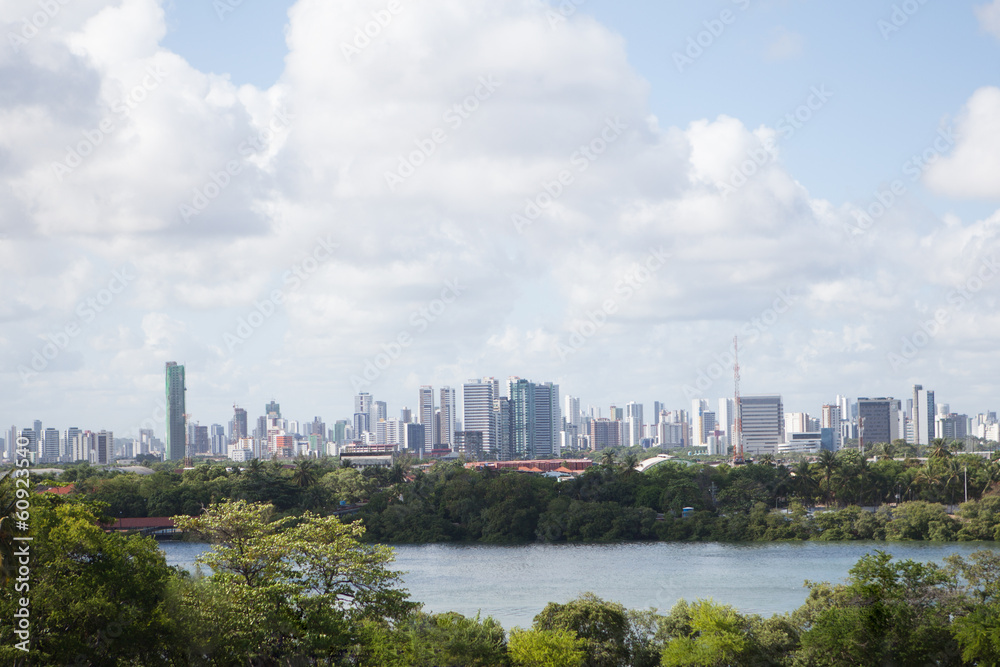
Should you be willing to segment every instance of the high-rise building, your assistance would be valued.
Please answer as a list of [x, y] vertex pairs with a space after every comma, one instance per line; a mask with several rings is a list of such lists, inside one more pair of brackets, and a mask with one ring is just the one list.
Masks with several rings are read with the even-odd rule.
[[643, 435], [643, 405], [635, 402], [630, 402], [626, 404], [625, 412], [626, 432], [626, 442], [627, 446], [632, 447], [640, 445]]
[[234, 415], [232, 441], [236, 442], [249, 436], [247, 414], [246, 410], [234, 405]]
[[113, 432], [103, 430], [96, 434], [96, 441], [95, 445], [96, 451], [96, 463], [100, 465], [108, 464], [113, 460], [114, 452], [114, 441]]
[[413, 422], [412, 414], [412, 410], [407, 407], [402, 407], [400, 414], [400, 421], [407, 424]]
[[735, 425], [735, 404], [733, 398], [720, 398], [718, 401], [718, 410], [716, 413], [716, 429], [722, 431], [726, 438], [726, 443], [731, 443]]
[[58, 430], [50, 427], [44, 430], [41, 452], [41, 459], [43, 462], [52, 463], [58, 462], [60, 457], [60, 435]]
[[265, 407], [265, 416], [272, 419], [281, 419], [280, 405], [272, 399]]
[[435, 445], [439, 444], [450, 449], [454, 450], [455, 440], [456, 405], [455, 398], [455, 389], [446, 386], [440, 389], [440, 417], [439, 422], [440, 428]]
[[841, 424], [842, 416], [840, 405], [827, 404], [822, 407], [821, 424], [821, 429], [832, 429], [833, 433], [833, 444], [832, 449], [835, 451], [840, 449], [843, 445]]
[[363, 432], [371, 432], [374, 427], [372, 422], [373, 404], [373, 398], [368, 392], [361, 392], [355, 396], [353, 420], [354, 437], [359, 440]]
[[535, 385], [526, 379], [511, 377], [508, 383], [508, 394], [511, 404], [513, 443], [513, 454], [515, 458], [530, 458], [534, 456], [535, 428], [536, 424], [535, 415], [536, 402], [535, 397]]
[[373, 401], [372, 404], [371, 416], [370, 423], [376, 423], [380, 420], [388, 420], [387, 405], [385, 401]]
[[[704, 418], [706, 412], [709, 412], [707, 400], [702, 399], [692, 399], [691, 416], [691, 425], [692, 429], [691, 438], [691, 446], [704, 446], [707, 444], [706, 435], [707, 431]], [[712, 415], [712, 420], [714, 423], [714, 415]]]
[[608, 447], [617, 447], [621, 445], [619, 437], [620, 433], [618, 422], [610, 420], [606, 418], [598, 418], [590, 421], [590, 442], [591, 448], [596, 452]]
[[562, 421], [559, 397], [559, 386], [550, 382], [535, 385], [534, 393], [535, 397], [535, 415], [534, 444], [530, 454], [532, 458], [559, 455], [559, 436]]
[[209, 430], [209, 435], [211, 443], [210, 453], [214, 456], [226, 456], [228, 448], [228, 441], [224, 426], [217, 424], [212, 424]]
[[[62, 461], [72, 463], [80, 459], [75, 458], [79, 446], [78, 443], [82, 433], [80, 429], [76, 427], [70, 427], [65, 431], [63, 439]], [[143, 431], [140, 430], [140, 439]]]
[[935, 438], [935, 426], [936, 408], [934, 391], [925, 390], [922, 385], [913, 385], [913, 405], [911, 422], [913, 433], [913, 444], [928, 445]]
[[891, 398], [864, 398], [858, 397], [858, 416], [861, 423], [861, 435], [866, 446], [878, 443], [890, 443], [899, 438], [899, 423], [898, 414], [901, 401]]
[[569, 395], [564, 396], [564, 404], [563, 415], [567, 424], [578, 429], [581, 425], [582, 417], [580, 410], [580, 399]]
[[758, 396], [741, 396], [738, 408], [744, 451], [749, 455], [776, 454], [778, 444], [784, 442], [785, 433], [783, 403], [780, 395], [760, 395]]
[[469, 431], [477, 431], [482, 433], [482, 444], [484, 454], [493, 453], [496, 447], [496, 435], [497, 425], [494, 404], [495, 396], [493, 392], [494, 382], [480, 379], [473, 379], [463, 384], [463, 414], [464, 430]]
[[784, 416], [786, 434], [791, 433], [806, 433], [811, 431], [809, 422], [810, 420], [808, 414], [799, 412], [787, 413]]
[[410, 422], [405, 425], [405, 439], [404, 444], [407, 451], [422, 456], [426, 451], [426, 429], [424, 425]]
[[493, 419], [495, 426], [495, 440], [492, 446], [494, 451], [488, 452], [490, 457], [503, 461], [514, 460], [514, 430], [513, 403], [508, 397], [500, 396], [493, 400]]
[[184, 458], [186, 454], [186, 434], [185, 415], [186, 411], [185, 398], [185, 367], [174, 362], [166, 362], [166, 456], [167, 460], [179, 460]]
[[420, 423], [424, 427], [425, 445], [430, 451], [437, 442], [434, 395], [432, 386], [420, 386], [418, 397], [418, 412]]

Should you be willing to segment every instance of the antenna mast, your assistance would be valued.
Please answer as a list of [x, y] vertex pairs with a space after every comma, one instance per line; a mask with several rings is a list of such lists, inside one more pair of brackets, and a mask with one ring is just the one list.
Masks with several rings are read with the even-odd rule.
[[740, 393], [740, 368], [738, 360], [738, 337], [734, 335], [734, 368], [735, 406], [736, 414], [733, 464], [738, 465], [744, 463], [744, 457], [742, 435], [742, 415]]

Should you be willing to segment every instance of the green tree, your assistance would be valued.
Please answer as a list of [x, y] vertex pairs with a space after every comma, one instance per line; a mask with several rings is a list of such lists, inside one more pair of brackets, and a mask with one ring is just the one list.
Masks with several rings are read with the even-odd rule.
[[974, 551], [967, 561], [956, 554], [945, 559], [951, 571], [961, 577], [966, 583], [967, 590], [973, 603], [970, 612], [953, 620], [953, 633], [961, 649], [962, 658], [966, 663], [980, 665], [1000, 665], [1000, 554], [989, 550]]
[[618, 603], [607, 602], [590, 593], [585, 593], [580, 597], [565, 604], [549, 603], [534, 619], [534, 628], [538, 630], [563, 630], [572, 631], [585, 642], [586, 659], [583, 664], [587, 667], [618, 667], [629, 664], [629, 624], [626, 609]]
[[958, 646], [949, 629], [949, 617], [960, 609], [954, 577], [937, 566], [908, 560], [896, 562], [885, 552], [877, 551], [864, 557], [850, 570], [847, 584], [832, 587], [822, 584], [812, 584], [813, 588], [827, 591], [821, 599], [814, 599], [808, 614], [811, 621], [802, 636], [801, 658], [805, 664], [820, 666], [957, 664]]
[[514, 628], [511, 632], [508, 644], [508, 653], [515, 667], [581, 667], [585, 664], [586, 654], [585, 648], [586, 642], [578, 638], [572, 630], [546, 630]]
[[737, 663], [738, 657], [747, 649], [746, 620], [731, 607], [717, 604], [710, 600], [700, 600], [683, 607], [687, 627], [669, 640], [663, 650], [662, 657], [662, 664], [671, 666], [724, 667]]
[[11, 585], [0, 588], [0, 613], [4, 619], [13, 619], [21, 597], [30, 598], [31, 650], [27, 654], [15, 648], [17, 642], [11, 622], [0, 623], [0, 663], [50, 665], [81, 664], [108, 665], [184, 665], [184, 638], [170, 611], [173, 600], [170, 591], [175, 572], [167, 564], [154, 539], [103, 532], [98, 523], [99, 516], [84, 505], [57, 497], [31, 494], [30, 589], [17, 590]]
[[305, 458], [301, 458], [296, 461], [296, 467], [292, 474], [292, 480], [296, 486], [303, 488], [307, 488], [313, 485], [318, 479], [318, 465], [314, 459]]
[[188, 604], [197, 611], [204, 655], [222, 664], [253, 659], [265, 661], [333, 659], [350, 653], [363, 638], [359, 631], [365, 621], [381, 623], [403, 618], [415, 607], [398, 587], [399, 575], [386, 567], [393, 557], [389, 547], [361, 544], [364, 528], [358, 523], [344, 524], [334, 517], [321, 518], [311, 514], [273, 521], [274, 506], [235, 501], [213, 505], [198, 517], [175, 516], [178, 527], [211, 541], [215, 546], [197, 561], [212, 568], [213, 575], [188, 591]]

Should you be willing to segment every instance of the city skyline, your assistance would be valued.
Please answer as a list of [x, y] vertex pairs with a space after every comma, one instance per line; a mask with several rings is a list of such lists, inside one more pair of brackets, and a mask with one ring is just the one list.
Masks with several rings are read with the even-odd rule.
[[920, 382], [970, 415], [990, 410], [1000, 396], [994, 357], [1000, 290], [1000, 78], [1000, 0], [918, 3], [899, 15], [892, 0], [825, 5], [722, 0], [695, 4], [444, 0], [434, 8], [376, 1], [242, 3], [220, 13], [209, 3], [81, 0], [59, 8], [39, 29], [20, 35], [39, 7], [33, 0], [9, 0], [0, 9], [9, 33], [0, 61], [11, 95], [0, 100], [8, 124], [0, 136], [0, 279], [6, 288], [0, 304], [0, 423], [39, 418], [83, 426], [100, 414], [103, 427], [122, 435], [163, 409], [163, 366], [170, 360], [185, 365], [187, 411], [203, 420], [278, 397], [306, 418], [346, 411], [359, 390], [416, 411], [413, 386], [454, 387], [485, 374], [542, 379], [595, 405], [660, 401], [679, 408], [695, 398], [731, 396], [732, 336], [739, 335], [743, 394], [781, 393], [787, 412], [814, 412], [838, 394], [907, 397]]

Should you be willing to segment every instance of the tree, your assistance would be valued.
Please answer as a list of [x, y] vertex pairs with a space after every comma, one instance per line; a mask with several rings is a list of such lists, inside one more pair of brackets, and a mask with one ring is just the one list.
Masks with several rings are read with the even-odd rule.
[[953, 576], [936, 565], [919, 563], [908, 560], [896, 562], [885, 551], [864, 556], [849, 572], [848, 583], [834, 587], [824, 584], [813, 584], [812, 589], [826, 589], [825, 596], [808, 611], [812, 622], [802, 636], [802, 657], [805, 664], [823, 666], [957, 664], [958, 646], [949, 629], [949, 617], [960, 609]]
[[586, 642], [578, 638], [574, 632], [569, 630], [525, 630], [515, 627], [511, 632], [508, 644], [508, 653], [515, 667], [583, 667], [586, 656], [585, 649]]
[[237, 501], [215, 504], [198, 517], [174, 516], [177, 526], [211, 541], [215, 546], [197, 560], [213, 569], [213, 575], [188, 592], [188, 602], [199, 616], [204, 653], [223, 664], [250, 659], [268, 661], [298, 659], [332, 659], [350, 652], [361, 639], [360, 629], [365, 621], [384, 623], [404, 617], [414, 609], [405, 592], [397, 588], [400, 576], [386, 567], [393, 557], [390, 547], [361, 544], [364, 529], [359, 523], [343, 524], [335, 517], [318, 517], [309, 513], [273, 522], [274, 506]]
[[717, 604], [710, 600], [699, 600], [689, 606], [685, 606], [687, 631], [679, 633], [668, 641], [662, 652], [662, 664], [674, 666], [711, 667], [724, 667], [734, 664], [747, 647], [745, 619], [731, 607]]
[[507, 645], [504, 629], [499, 622], [490, 617], [482, 620], [479, 616], [467, 618], [457, 613], [450, 612], [434, 615], [418, 613], [408, 618], [399, 631], [402, 642], [407, 667], [502, 667], [508, 664]]
[[315, 460], [307, 458], [300, 458], [296, 463], [296, 467], [292, 474], [292, 481], [300, 488], [307, 488], [311, 486], [318, 480], [317, 469], [318, 467]]
[[834, 452], [827, 450], [822, 450], [820, 454], [817, 465], [823, 480], [823, 490], [827, 507], [831, 503], [835, 495], [832, 488], [832, 478], [839, 467], [839, 463]]
[[968, 561], [957, 555], [950, 556], [945, 559], [951, 572], [959, 576], [966, 582], [967, 590], [974, 603], [970, 612], [953, 620], [953, 633], [961, 649], [962, 658], [966, 663], [984, 665], [1000, 665], [1000, 555], [993, 551], [982, 550], [972, 553]]
[[30, 598], [31, 650], [27, 654], [17, 649], [12, 623], [0, 623], [0, 664], [26, 664], [163, 665], [186, 664], [183, 635], [170, 610], [175, 600], [170, 593], [175, 572], [165, 562], [164, 556], [153, 539], [104, 532], [98, 524], [99, 516], [87, 506], [55, 496], [31, 494], [30, 589], [17, 590], [12, 586], [0, 587], [0, 613], [4, 619], [12, 619], [22, 596]]
[[603, 601], [592, 593], [585, 593], [580, 597], [565, 604], [549, 603], [534, 619], [534, 628], [538, 630], [557, 630], [572, 631], [585, 642], [586, 659], [583, 664], [587, 667], [618, 667], [629, 663], [628, 637], [629, 625], [626, 609], [620, 604]]

